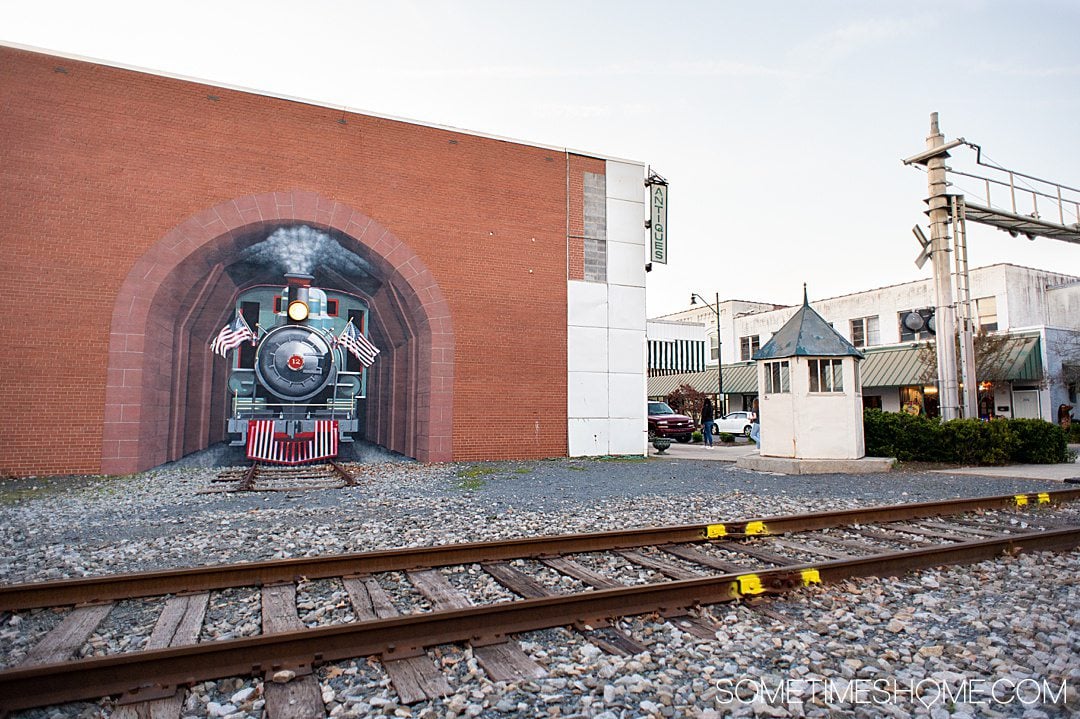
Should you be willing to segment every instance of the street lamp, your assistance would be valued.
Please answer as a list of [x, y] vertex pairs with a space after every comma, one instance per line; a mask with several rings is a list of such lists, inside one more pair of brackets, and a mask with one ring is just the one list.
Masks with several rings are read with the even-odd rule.
[[[718, 394], [719, 414], [720, 418], [726, 415], [726, 400], [723, 391], [722, 364], [722, 343], [720, 325], [719, 295], [717, 292], [715, 305], [711, 308], [716, 316], [717, 330], [717, 350], [718, 372]], [[696, 293], [692, 293], [690, 304], [696, 306], [696, 300], [700, 299], [708, 307], [708, 302], [702, 297]]]

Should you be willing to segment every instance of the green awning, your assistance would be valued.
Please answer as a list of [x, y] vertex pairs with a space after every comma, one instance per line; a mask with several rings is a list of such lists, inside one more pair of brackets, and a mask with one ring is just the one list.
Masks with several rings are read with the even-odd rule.
[[[685, 384], [701, 392], [708, 394], [716, 394], [718, 390], [718, 374], [715, 367], [703, 371], [648, 377], [648, 397], [663, 397]], [[756, 362], [746, 362], [723, 366], [724, 394], [757, 394], [757, 385]]]
[[865, 351], [865, 360], [860, 363], [859, 368], [861, 382], [863, 387], [894, 387], [932, 383], [936, 373], [936, 367], [926, 365], [925, 358], [928, 354], [918, 347], [902, 347], [877, 350], [869, 349]]
[[[906, 346], [864, 349], [865, 359], [858, 363], [863, 387], [896, 387], [927, 384], [936, 381], [936, 366], [927, 366], [933, 356], [920, 347]], [[1036, 335], [1004, 336], [995, 357], [983, 362], [978, 381], [1040, 381], [1043, 376], [1040, 336]], [[663, 397], [684, 384], [704, 393], [715, 394], [718, 388], [717, 369], [712, 368], [702, 371], [652, 377], [648, 377], [648, 397]], [[756, 362], [745, 362], [723, 366], [724, 394], [758, 394]]]

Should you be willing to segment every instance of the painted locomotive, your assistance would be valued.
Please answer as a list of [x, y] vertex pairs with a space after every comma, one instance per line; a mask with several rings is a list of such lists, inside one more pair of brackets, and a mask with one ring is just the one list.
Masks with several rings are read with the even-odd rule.
[[[229, 371], [231, 409], [227, 428], [234, 446], [245, 446], [248, 459], [275, 464], [297, 464], [337, 457], [342, 443], [350, 443], [359, 428], [358, 401], [365, 397], [367, 368], [378, 351], [365, 337], [368, 321], [368, 306], [361, 298], [342, 292], [311, 287], [312, 275], [286, 274], [287, 286], [257, 286], [240, 293], [236, 305], [236, 324], [249, 341], [234, 342]], [[357, 351], [357, 339], [373, 352]]]

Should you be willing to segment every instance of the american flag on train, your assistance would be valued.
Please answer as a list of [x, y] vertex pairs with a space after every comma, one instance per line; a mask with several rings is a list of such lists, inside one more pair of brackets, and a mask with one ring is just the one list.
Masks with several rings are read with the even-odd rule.
[[298, 434], [293, 438], [282, 432], [275, 432], [275, 420], [268, 420], [249, 420], [248, 425], [246, 453], [249, 459], [277, 464], [294, 465], [338, 456], [339, 446], [338, 420], [315, 420], [314, 431]]
[[350, 319], [348, 323], [337, 338], [337, 344], [344, 347], [351, 353], [366, 367], [371, 366], [380, 350], [372, 343], [358, 330]]
[[240, 313], [237, 313], [235, 320], [223, 328], [211, 343], [211, 350], [225, 357], [228, 351], [240, 345], [243, 341], [248, 340], [254, 341], [254, 334]]

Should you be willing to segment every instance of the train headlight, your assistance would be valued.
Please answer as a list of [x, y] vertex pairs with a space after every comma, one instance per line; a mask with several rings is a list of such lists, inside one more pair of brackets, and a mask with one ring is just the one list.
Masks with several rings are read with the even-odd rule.
[[292, 320], [298, 322], [307, 319], [309, 314], [309, 307], [304, 301], [293, 301], [288, 306], [288, 317]]

